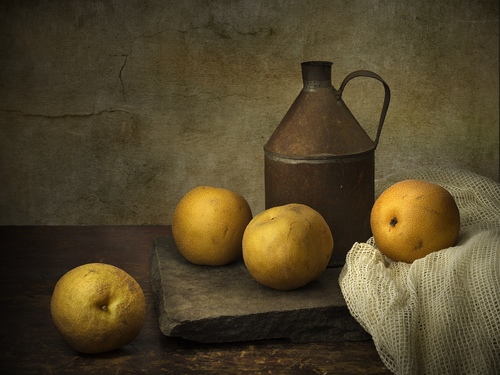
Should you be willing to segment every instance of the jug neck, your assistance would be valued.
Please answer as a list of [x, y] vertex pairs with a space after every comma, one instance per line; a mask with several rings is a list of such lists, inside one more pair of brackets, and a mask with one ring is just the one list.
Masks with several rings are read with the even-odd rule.
[[303, 84], [303, 90], [308, 92], [317, 90], [321, 88], [328, 88], [332, 87], [331, 80], [331, 67], [332, 63], [325, 61], [310, 61], [301, 63]]

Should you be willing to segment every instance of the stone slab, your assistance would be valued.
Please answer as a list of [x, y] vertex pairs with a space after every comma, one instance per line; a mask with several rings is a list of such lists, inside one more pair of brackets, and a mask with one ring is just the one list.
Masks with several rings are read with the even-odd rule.
[[321, 278], [300, 289], [289, 291], [278, 291], [261, 285], [252, 279], [241, 259], [224, 267], [197, 266], [186, 261], [179, 253], [172, 237], [162, 237], [155, 240], [149, 252], [151, 271], [151, 283], [156, 301], [160, 330], [164, 335], [203, 342], [225, 342], [281, 338], [285, 338], [295, 342], [331, 342], [368, 340], [369, 336], [350, 314], [340, 290], [338, 279], [341, 268], [328, 268]]

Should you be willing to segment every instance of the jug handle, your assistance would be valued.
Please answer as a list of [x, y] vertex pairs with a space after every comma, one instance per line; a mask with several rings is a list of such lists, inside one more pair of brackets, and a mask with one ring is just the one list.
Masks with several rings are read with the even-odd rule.
[[386, 82], [378, 75], [370, 71], [364, 70], [358, 70], [347, 75], [341, 85], [339, 90], [337, 94], [337, 100], [340, 100], [344, 89], [347, 83], [352, 79], [359, 76], [370, 77], [376, 79], [382, 83], [384, 87], [385, 93], [384, 101], [379, 122], [375, 142], [375, 148], [377, 147], [383, 124], [384, 123], [390, 100], [390, 89]]

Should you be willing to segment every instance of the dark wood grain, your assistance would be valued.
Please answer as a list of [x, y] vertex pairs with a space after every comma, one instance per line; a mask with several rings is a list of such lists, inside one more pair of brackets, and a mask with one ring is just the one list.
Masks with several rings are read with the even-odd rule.
[[[391, 373], [383, 366], [372, 341], [356, 342], [294, 344], [284, 340], [261, 341], [218, 344], [203, 344], [163, 336], [159, 330], [149, 278], [148, 250], [155, 238], [171, 234], [170, 226], [36, 226], [14, 227], [0, 227], [0, 249], [2, 256], [0, 271], [1, 292], [0, 297], [0, 374], [80, 374], [84, 373], [127, 374], [145, 373], [150, 374], [188, 374], [193, 373], [224, 374], [228, 373], [277, 374], [385, 374]], [[74, 351], [64, 342], [54, 326], [50, 314], [50, 299], [55, 283], [67, 271], [79, 265], [90, 262], [105, 262], [120, 267], [133, 276], [144, 289], [148, 305], [146, 322], [138, 338], [131, 343], [116, 351], [98, 355], [83, 355]]]

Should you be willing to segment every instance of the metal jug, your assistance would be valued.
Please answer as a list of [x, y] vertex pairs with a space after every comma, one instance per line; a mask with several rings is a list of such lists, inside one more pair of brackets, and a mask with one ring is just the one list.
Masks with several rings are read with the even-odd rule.
[[[365, 242], [371, 235], [369, 218], [374, 201], [374, 155], [390, 101], [390, 89], [384, 80], [373, 72], [361, 70], [353, 72], [346, 77], [337, 91], [331, 84], [331, 62], [319, 61], [310, 61], [301, 63], [302, 70], [303, 88], [264, 147], [265, 171], [265, 208], [292, 203], [303, 203], [317, 210], [324, 218], [330, 227], [334, 238], [334, 250], [329, 267], [342, 266], [345, 262], [346, 254], [355, 242]], [[342, 93], [347, 83], [352, 79], [361, 76], [375, 78], [383, 84], [385, 91], [385, 96], [375, 140], [373, 141], [363, 129], [342, 100]]]

